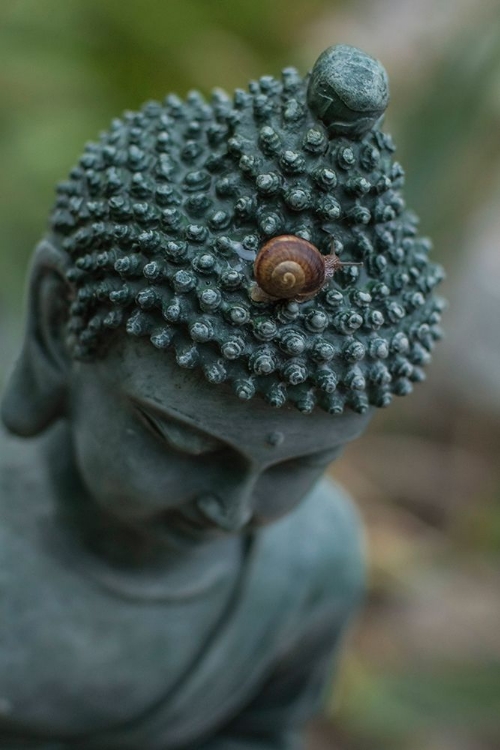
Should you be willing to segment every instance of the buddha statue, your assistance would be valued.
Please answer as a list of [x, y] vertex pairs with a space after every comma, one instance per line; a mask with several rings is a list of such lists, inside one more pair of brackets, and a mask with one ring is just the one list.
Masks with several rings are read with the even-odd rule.
[[406, 209], [401, 192], [404, 171], [393, 159], [394, 143], [379, 127], [388, 101], [387, 77], [381, 64], [354, 48], [340, 45], [324, 51], [306, 78], [287, 67], [279, 79], [267, 75], [230, 97], [217, 89], [208, 103], [195, 91], [183, 101], [173, 95], [116, 119], [96, 143], [90, 143], [66, 182], [59, 185], [48, 231], [36, 249], [31, 269], [25, 341], [3, 397], [0, 448], [0, 750], [294, 750], [301, 747], [303, 725], [319, 708], [342, 638], [363, 593], [364, 553], [359, 521], [346, 492], [321, 476], [347, 443], [362, 434], [374, 412], [421, 381], [439, 330], [442, 301], [433, 293], [443, 271], [427, 259], [431, 243], [418, 235], [416, 217]]

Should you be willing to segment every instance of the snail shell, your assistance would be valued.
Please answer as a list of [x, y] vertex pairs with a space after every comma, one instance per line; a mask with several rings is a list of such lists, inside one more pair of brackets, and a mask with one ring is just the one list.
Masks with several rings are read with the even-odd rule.
[[313, 244], [299, 237], [291, 235], [283, 235], [271, 239], [265, 243], [259, 252], [254, 265], [254, 273], [259, 288], [266, 294], [276, 299], [290, 299], [300, 296], [313, 294], [323, 286], [326, 278], [325, 258]]

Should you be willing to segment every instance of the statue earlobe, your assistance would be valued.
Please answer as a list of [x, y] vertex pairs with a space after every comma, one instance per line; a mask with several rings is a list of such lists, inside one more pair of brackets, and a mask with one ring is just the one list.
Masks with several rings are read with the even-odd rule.
[[68, 260], [66, 255], [48, 240], [44, 240], [37, 246], [32, 263], [28, 291], [28, 307], [25, 337], [21, 353], [11, 375], [1, 405], [1, 416], [5, 425], [12, 433], [25, 437], [36, 436], [65, 415], [67, 369], [68, 365], [64, 342], [64, 334], [69, 295], [69, 289], [65, 276]]

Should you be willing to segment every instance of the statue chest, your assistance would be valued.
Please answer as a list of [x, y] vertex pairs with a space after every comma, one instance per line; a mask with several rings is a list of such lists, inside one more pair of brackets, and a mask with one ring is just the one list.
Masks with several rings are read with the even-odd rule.
[[64, 736], [77, 737], [83, 733], [105, 730], [140, 717], [159, 701], [166, 699], [170, 691], [193, 667], [231, 598], [235, 580], [214, 587], [207, 596], [194, 596], [178, 601], [155, 595], [139, 598], [123, 589], [107, 588], [76, 565], [66, 564], [36, 530], [36, 525], [22, 534], [0, 522], [0, 736]]

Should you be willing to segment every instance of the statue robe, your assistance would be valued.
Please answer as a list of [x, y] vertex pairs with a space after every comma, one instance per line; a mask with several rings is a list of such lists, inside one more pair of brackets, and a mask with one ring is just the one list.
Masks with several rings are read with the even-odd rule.
[[[16, 555], [23, 551], [10, 535], [20, 532], [4, 520], [18, 499], [20, 490], [32, 492], [25, 509], [36, 503], [37, 484], [43, 481], [43, 472], [32, 465], [32, 478], [5, 466], [0, 468], [0, 607], [6, 613], [0, 621], [0, 750], [247, 750], [290, 750], [300, 746], [299, 729], [318, 710], [331, 670], [332, 657], [359, 598], [364, 580], [358, 521], [346, 496], [329, 481], [320, 482], [292, 514], [253, 536], [238, 585], [221, 621], [213, 627], [201, 650], [189, 657], [174, 683], [160, 689], [125, 720], [110, 722], [73, 732], [50, 726], [50, 718], [33, 726], [22, 720], [23, 690], [13, 700], [2, 692], [2, 662], [11, 664], [2, 652], [2, 627], [15, 627], [13, 594], [8, 582], [15, 579]], [[45, 639], [61, 637], [55, 622], [43, 623], [44, 612], [34, 612], [31, 625], [34, 633], [46, 628]], [[23, 640], [31, 637], [25, 619], [12, 648], [22, 647]], [[156, 602], [160, 618], [164, 607], [166, 621], [173, 603]], [[90, 697], [90, 687], [75, 697], [83, 707]], [[64, 603], [58, 602], [58, 617], [62, 622], [66, 616]], [[30, 553], [35, 561], [45, 551], [34, 549]], [[75, 584], [72, 606], [78, 606], [78, 590]], [[180, 626], [188, 630], [193, 626], [188, 618]], [[2, 579], [1, 568], [10, 570], [7, 579]], [[162, 652], [156, 648], [155, 657], [161, 664]], [[101, 607], [107, 607], [106, 598], [101, 591]], [[148, 673], [141, 673], [141, 679], [148, 682]], [[109, 685], [113, 685], [113, 674], [109, 674]], [[30, 681], [29, 669], [23, 679]]]

